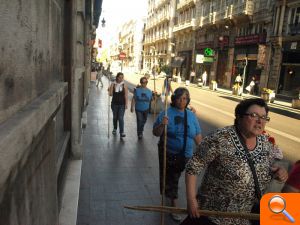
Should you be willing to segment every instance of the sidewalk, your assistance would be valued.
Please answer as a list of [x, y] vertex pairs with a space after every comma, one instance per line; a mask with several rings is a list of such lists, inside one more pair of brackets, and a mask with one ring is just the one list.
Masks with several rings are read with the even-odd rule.
[[[84, 150], [80, 191], [77, 221], [77, 225], [156, 225], [160, 224], [160, 213], [134, 211], [122, 208], [125, 205], [160, 205], [157, 145], [158, 139], [152, 135], [153, 115], [149, 115], [145, 128], [143, 140], [138, 140], [136, 133], [136, 121], [135, 114], [126, 109], [125, 118], [125, 128], [126, 136], [122, 142], [118, 135], [108, 137], [108, 121], [110, 124], [110, 132], [112, 129], [112, 114], [109, 120], [107, 111], [108, 107], [108, 99], [107, 92], [108, 82], [106, 78], [103, 78], [104, 87], [95, 87], [94, 81], [91, 85], [89, 101], [89, 105], [87, 109], [88, 119], [86, 128], [83, 134], [83, 142]], [[180, 207], [185, 207], [185, 197], [184, 174], [180, 181]], [[172, 225], [179, 224], [172, 220], [167, 213], [165, 216], [165, 225]]]

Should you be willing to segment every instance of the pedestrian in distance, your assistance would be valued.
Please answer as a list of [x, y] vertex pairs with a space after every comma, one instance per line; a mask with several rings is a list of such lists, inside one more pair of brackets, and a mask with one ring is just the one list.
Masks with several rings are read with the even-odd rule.
[[[250, 221], [245, 219], [213, 217], [200, 216], [198, 209], [228, 212], [243, 212], [250, 213], [255, 207], [271, 182], [272, 177], [284, 183], [288, 177], [287, 171], [274, 163], [283, 157], [281, 151], [268, 140], [268, 136], [263, 133], [266, 124], [270, 119], [268, 115], [268, 107], [264, 100], [256, 98], [241, 101], [235, 108], [235, 120], [233, 125], [218, 129], [203, 139], [197, 149], [193, 156], [186, 166], [186, 189], [187, 207], [189, 216], [180, 225], [216, 225], [230, 225], [234, 224], [243, 225], [249, 225]], [[205, 170], [204, 175], [201, 185], [196, 194], [197, 175]]]
[[236, 84], [240, 87], [242, 84], [242, 78], [240, 74], [238, 74], [235, 79], [235, 84]]
[[203, 86], [206, 86], [207, 80], [207, 73], [205, 70], [203, 74], [202, 73], [202, 78]]
[[[178, 193], [178, 185], [179, 179], [185, 167], [187, 160], [192, 157], [194, 144], [198, 145], [201, 141], [202, 138], [200, 125], [198, 120], [194, 113], [186, 108], [188, 107], [190, 100], [190, 95], [188, 89], [181, 87], [176, 89], [171, 97], [171, 102], [170, 106], [167, 110], [167, 112], [162, 111], [158, 116], [153, 126], [153, 135], [160, 137], [158, 145], [160, 180], [160, 185], [161, 195], [163, 192], [163, 175], [164, 169], [166, 169], [165, 186], [165, 195], [170, 202], [170, 206], [177, 207]], [[167, 125], [166, 152], [166, 168], [163, 167], [164, 157], [164, 129]], [[171, 214], [172, 218], [178, 221], [182, 219], [179, 214]]]
[[120, 137], [122, 138], [126, 137], [125, 133], [124, 132], [124, 118], [125, 110], [127, 109], [128, 101], [128, 89], [124, 82], [124, 75], [122, 72], [118, 72], [116, 76], [116, 80], [110, 85], [109, 90], [109, 95], [112, 96], [111, 107], [113, 114], [113, 129], [112, 134], [116, 136], [118, 122], [119, 124], [119, 129]]
[[249, 92], [248, 93], [252, 95], [254, 92], [255, 81], [255, 77], [253, 76], [251, 79], [251, 80], [249, 84], [245, 89]]
[[98, 87], [99, 83], [101, 83], [101, 87], [103, 87], [102, 77], [103, 75], [103, 66], [101, 65], [97, 68], [97, 72], [96, 79], [97, 77], [97, 82], [96, 86]]
[[298, 160], [294, 165], [290, 173], [289, 174], [288, 180], [286, 182], [282, 190], [283, 193], [300, 193], [300, 160]]
[[192, 69], [190, 75], [190, 83], [194, 83], [195, 82], [195, 78], [196, 74], [194, 69]]
[[235, 84], [237, 85], [238, 95], [242, 95], [242, 89], [241, 91], [242, 87], [241, 89], [242, 83], [242, 78], [240, 74], [238, 74], [235, 79]]
[[147, 85], [148, 81], [146, 77], [142, 77], [140, 80], [140, 84], [134, 89], [133, 97], [131, 103], [131, 112], [133, 113], [135, 108], [135, 110], [137, 123], [137, 133], [138, 139], [142, 139], [143, 135], [144, 127], [147, 120], [148, 115], [152, 98], [152, 92], [151, 90], [147, 88]]

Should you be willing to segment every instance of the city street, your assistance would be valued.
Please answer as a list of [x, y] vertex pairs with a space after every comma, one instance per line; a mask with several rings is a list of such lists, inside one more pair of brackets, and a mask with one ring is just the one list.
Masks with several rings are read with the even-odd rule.
[[[227, 93], [227, 94], [212, 91], [207, 88], [204, 89], [191, 85], [187, 87], [189, 89], [191, 96], [191, 104], [196, 108], [198, 117], [200, 120], [203, 130], [204, 135], [216, 128], [232, 124], [234, 120], [234, 109], [240, 100], [240, 98], [236, 96], [235, 97]], [[299, 121], [300, 110], [296, 110], [286, 107], [282, 110], [280, 114], [275, 112], [276, 110], [271, 107], [270, 114], [271, 120], [267, 125], [267, 131], [271, 136], [275, 137], [276, 142], [284, 152], [284, 158], [289, 161], [294, 162], [300, 159], [300, 119]], [[141, 75], [133, 73], [129, 75], [125, 74], [125, 78], [131, 85], [138, 84]], [[161, 92], [162, 88], [163, 79], [156, 80], [156, 87], [158, 92]], [[149, 79], [148, 88], [154, 90], [154, 83], [153, 79]], [[186, 87], [184, 83], [179, 84], [174, 82], [172, 84], [173, 89], [179, 86], [182, 86]], [[298, 119], [289, 116], [291, 111]]]

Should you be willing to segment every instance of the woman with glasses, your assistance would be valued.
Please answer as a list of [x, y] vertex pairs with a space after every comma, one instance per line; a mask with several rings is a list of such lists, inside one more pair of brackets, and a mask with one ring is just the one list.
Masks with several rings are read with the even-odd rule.
[[122, 138], [126, 136], [124, 132], [124, 118], [125, 110], [127, 109], [128, 99], [128, 89], [124, 82], [124, 77], [123, 73], [119, 72], [116, 76], [116, 81], [110, 85], [109, 90], [109, 95], [112, 96], [111, 108], [113, 112], [113, 126], [114, 128], [112, 132], [113, 135], [116, 135], [118, 121], [119, 123], [119, 129], [120, 137]]
[[131, 103], [131, 111], [133, 114], [135, 108], [137, 124], [137, 133], [138, 139], [142, 139], [143, 135], [144, 126], [147, 120], [147, 118], [149, 111], [150, 104], [152, 97], [152, 92], [151, 90], [147, 88], [147, 85], [148, 81], [146, 77], [142, 77], [140, 80], [140, 85], [137, 86], [134, 91], [133, 96]]
[[[255, 204], [265, 192], [273, 177], [282, 182], [286, 181], [288, 177], [287, 171], [274, 163], [282, 157], [282, 153], [278, 154], [278, 149], [268, 140], [268, 136], [263, 133], [266, 123], [270, 121], [268, 114], [269, 110], [267, 105], [264, 100], [256, 98], [241, 101], [235, 108], [235, 118], [234, 125], [218, 129], [214, 132], [204, 138], [198, 147], [191, 160], [187, 163], [186, 170], [186, 179], [187, 205], [189, 216], [180, 224], [183, 225], [203, 224], [208, 225], [214, 224], [223, 225], [235, 224], [242, 225], [249, 225], [251, 221], [244, 219], [199, 216], [198, 208], [209, 210], [229, 212], [251, 212]], [[196, 191], [197, 176], [203, 171], [205, 171], [202, 183], [197, 192]]]

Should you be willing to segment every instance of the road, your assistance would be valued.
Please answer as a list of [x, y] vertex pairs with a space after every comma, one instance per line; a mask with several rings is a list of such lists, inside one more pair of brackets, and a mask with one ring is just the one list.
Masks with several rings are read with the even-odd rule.
[[[234, 110], [239, 101], [229, 95], [211, 91], [207, 89], [203, 89], [190, 86], [189, 89], [191, 97], [191, 105], [196, 108], [198, 118], [199, 118], [203, 131], [204, 136], [216, 128], [217, 128], [233, 124], [234, 118]], [[266, 129], [269, 134], [275, 138], [277, 144], [284, 151], [284, 159], [293, 162], [300, 159], [300, 120], [283, 115], [270, 111], [269, 114], [271, 121], [267, 124]], [[140, 82], [141, 75], [135, 74], [125, 75], [125, 79], [131, 88], [132, 87]], [[157, 92], [161, 92], [162, 88], [163, 79], [158, 79], [155, 83]], [[149, 79], [148, 88], [154, 90], [154, 81]], [[186, 86], [183, 84], [178, 84], [173, 82], [172, 85], [173, 89], [179, 86]]]

